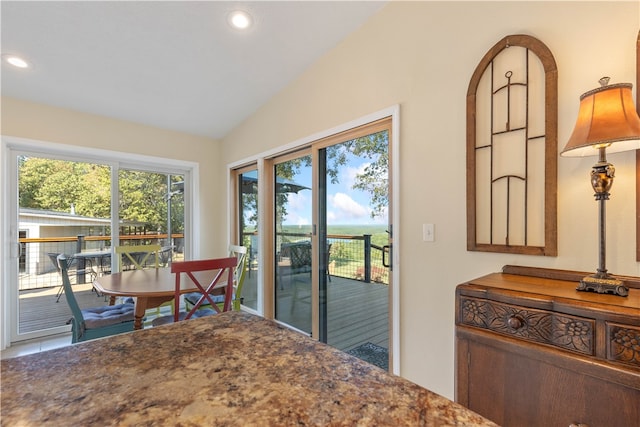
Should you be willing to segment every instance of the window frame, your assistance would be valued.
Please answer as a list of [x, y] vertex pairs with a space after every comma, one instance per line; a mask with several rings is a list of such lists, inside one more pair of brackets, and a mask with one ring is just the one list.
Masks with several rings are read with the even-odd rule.
[[[400, 152], [400, 106], [397, 104], [353, 120], [299, 139], [227, 164], [227, 176], [228, 206], [227, 217], [231, 226], [231, 219], [235, 218], [237, 206], [234, 204], [236, 187], [233, 185], [235, 169], [251, 164], [257, 165], [259, 182], [273, 182], [273, 159], [283, 160], [286, 155], [300, 150], [311, 149], [311, 144], [339, 134], [347, 133], [356, 128], [391, 117], [391, 128], [389, 145], [391, 154], [389, 159], [391, 172], [389, 194], [393, 198], [390, 219], [393, 223], [393, 239], [394, 249], [391, 255], [393, 264], [390, 306], [391, 327], [390, 334], [390, 343], [391, 347], [390, 360], [391, 371], [395, 374], [400, 373], [400, 301], [399, 296], [401, 243], [400, 245], [401, 227], [399, 222], [400, 214], [400, 168], [399, 164]], [[274, 194], [270, 191], [260, 191], [258, 197], [258, 210], [263, 212], [258, 221], [258, 228], [260, 236], [259, 262], [262, 267], [258, 272], [258, 293], [264, 295], [255, 313], [270, 319], [274, 318], [273, 278], [275, 257], [271, 245], [274, 239], [273, 228], [269, 226], [274, 220], [268, 205]], [[237, 235], [237, 230], [231, 229], [229, 237]]]
[[[0, 259], [2, 259], [2, 273], [0, 277], [0, 306], [2, 310], [2, 328], [0, 332], [0, 348], [3, 349], [14, 342], [50, 335], [54, 330], [49, 330], [48, 333], [36, 332], [19, 334], [17, 326], [19, 314], [16, 305], [12, 303], [18, 299], [17, 288], [7, 285], [17, 279], [17, 266], [15, 262], [18, 251], [17, 236], [19, 225], [17, 203], [17, 171], [14, 159], [20, 155], [30, 155], [72, 161], [100, 163], [111, 167], [111, 195], [118, 193], [118, 173], [120, 169], [133, 169], [142, 171], [184, 175], [185, 179], [184, 193], [185, 201], [185, 259], [198, 258], [200, 251], [200, 227], [198, 198], [193, 196], [199, 192], [199, 164], [194, 162], [95, 148], [84, 147], [3, 135], [1, 136], [0, 161], [2, 168], [0, 175], [0, 185], [2, 192], [0, 199], [0, 221], [4, 244], [0, 246]], [[117, 244], [119, 239], [117, 222], [118, 214], [118, 203], [111, 203], [112, 231], [112, 243]]]

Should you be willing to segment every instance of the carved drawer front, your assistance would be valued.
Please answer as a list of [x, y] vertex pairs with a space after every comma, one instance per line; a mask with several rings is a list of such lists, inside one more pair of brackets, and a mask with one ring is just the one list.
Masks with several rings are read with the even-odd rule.
[[[535, 342], [549, 344], [570, 351], [588, 355], [594, 355], [595, 337], [595, 320], [573, 316], [480, 299], [460, 296], [460, 323]], [[638, 361], [638, 350], [634, 356]]]
[[607, 356], [609, 360], [625, 363], [636, 367], [640, 367], [640, 328], [623, 325], [607, 323], [607, 341], [608, 347]]

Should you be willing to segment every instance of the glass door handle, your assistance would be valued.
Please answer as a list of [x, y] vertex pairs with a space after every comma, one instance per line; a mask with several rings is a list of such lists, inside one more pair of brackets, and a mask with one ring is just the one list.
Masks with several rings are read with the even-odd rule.
[[387, 257], [391, 252], [391, 245], [386, 245], [382, 247], [382, 263], [385, 268], [391, 268], [391, 265]]

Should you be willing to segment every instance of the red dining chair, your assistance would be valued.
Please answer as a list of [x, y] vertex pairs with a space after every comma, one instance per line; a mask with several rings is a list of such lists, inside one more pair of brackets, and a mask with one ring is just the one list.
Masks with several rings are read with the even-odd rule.
[[[232, 308], [236, 311], [240, 311], [242, 298], [242, 290], [245, 276], [247, 259], [247, 247], [235, 245], [229, 245], [229, 256], [236, 257], [238, 261], [234, 271], [234, 294], [232, 300]], [[202, 294], [199, 292], [184, 294], [184, 301], [186, 309], [190, 310]], [[214, 300], [219, 307], [223, 306], [225, 295], [215, 295]], [[203, 301], [200, 307], [202, 309], [209, 308], [209, 301]]]
[[[183, 273], [189, 278], [202, 294], [188, 311], [175, 310], [173, 315], [169, 316], [158, 317], [152, 322], [153, 326], [215, 314], [232, 310], [233, 287], [234, 283], [233, 274], [238, 261], [236, 257], [176, 262], [171, 263], [171, 272], [175, 274], [175, 292], [174, 296], [175, 306], [179, 308]], [[221, 309], [214, 301], [213, 293], [218, 290], [224, 290], [224, 302]], [[202, 283], [202, 275], [196, 274], [197, 272], [213, 271], [213, 278]], [[205, 301], [209, 303], [211, 308], [199, 308]]]

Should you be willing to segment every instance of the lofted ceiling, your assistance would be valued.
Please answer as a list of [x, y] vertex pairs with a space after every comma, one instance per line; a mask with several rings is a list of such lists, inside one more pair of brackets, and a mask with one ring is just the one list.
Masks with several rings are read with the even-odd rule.
[[[267, 1], [245, 2], [210, 1], [1, 1], [0, 6], [2, 55], [19, 55], [31, 65], [26, 69], [18, 69], [2, 61], [1, 95], [218, 139], [224, 136], [295, 79], [316, 60], [330, 50], [384, 6], [385, 1]], [[254, 25], [246, 31], [235, 30], [227, 22], [228, 14], [236, 9], [246, 10], [253, 17]]]

